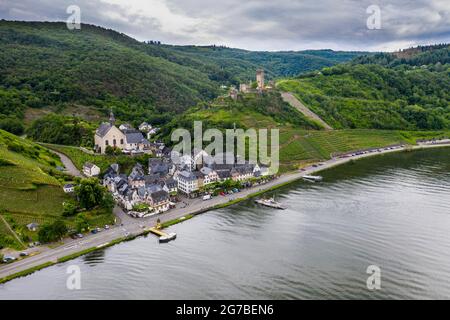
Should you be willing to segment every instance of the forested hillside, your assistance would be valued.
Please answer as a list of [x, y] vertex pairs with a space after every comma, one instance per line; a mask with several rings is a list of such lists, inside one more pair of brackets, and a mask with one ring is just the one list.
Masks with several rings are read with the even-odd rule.
[[69, 31], [64, 23], [30, 22], [14, 22], [2, 20], [0, 24], [0, 128], [19, 134], [23, 129], [23, 120], [26, 110], [49, 110], [60, 112], [68, 108], [80, 110], [85, 107], [97, 110], [106, 115], [109, 108], [113, 106], [117, 117], [122, 120], [139, 122], [145, 120], [155, 123], [165, 123], [175, 115], [200, 102], [212, 100], [220, 94], [220, 85], [236, 84], [254, 78], [257, 67], [265, 67], [269, 78], [294, 74], [320, 68], [353, 58], [358, 53], [334, 52], [329, 50], [319, 51], [273, 53], [265, 52], [255, 52], [217, 47], [182, 47], [140, 42], [123, 34], [96, 26], [82, 25], [81, 30]]
[[448, 129], [450, 125], [450, 79], [449, 46], [444, 47], [439, 46], [434, 50], [419, 51], [407, 57], [399, 58], [394, 54], [379, 54], [369, 57], [360, 57], [349, 63], [323, 69], [322, 71], [303, 75], [295, 79], [284, 80], [277, 83], [280, 89], [293, 92], [309, 107], [335, 128], [364, 128], [387, 129], [424, 130]]
[[267, 79], [273, 79], [279, 77], [295, 76], [302, 73], [334, 65], [338, 63], [347, 61], [357, 56], [364, 54], [363, 52], [350, 52], [326, 50], [314, 50], [275, 52], [254, 51], [250, 51], [217, 46], [164, 46], [174, 52], [178, 52], [193, 59], [199, 59], [212, 68], [210, 70], [206, 70], [212, 79], [220, 81], [227, 81], [236, 85], [240, 82], [245, 82], [255, 77], [255, 69], [262, 68], [265, 70]]

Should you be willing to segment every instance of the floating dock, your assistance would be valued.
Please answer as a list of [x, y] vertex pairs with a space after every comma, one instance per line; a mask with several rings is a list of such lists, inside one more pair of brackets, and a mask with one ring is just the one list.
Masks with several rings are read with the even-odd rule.
[[301, 177], [304, 179], [309, 181], [318, 182], [323, 180], [322, 176], [305, 175]]
[[270, 199], [259, 199], [255, 200], [256, 203], [269, 207], [283, 210], [287, 208], [281, 204], [277, 202], [272, 198]]
[[176, 233], [167, 233], [160, 230], [156, 228], [149, 228], [148, 230], [159, 237], [159, 242], [168, 242], [172, 240], [175, 240], [176, 236]]

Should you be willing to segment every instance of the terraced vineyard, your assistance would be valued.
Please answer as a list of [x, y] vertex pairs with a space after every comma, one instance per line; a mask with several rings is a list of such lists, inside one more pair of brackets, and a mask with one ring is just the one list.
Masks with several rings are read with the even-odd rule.
[[6, 220], [0, 219], [0, 246], [5, 246], [17, 248], [22, 248], [5, 223], [9, 225], [20, 237], [27, 233], [25, 226], [32, 222], [43, 223], [53, 221], [62, 214], [62, 202], [70, 198], [62, 191], [61, 182], [54, 167], [61, 164], [58, 157], [43, 147], [0, 130], [0, 214]]
[[446, 136], [450, 136], [450, 132], [419, 132], [407, 131], [385, 130], [366, 130], [362, 129], [354, 130], [319, 131], [290, 129], [282, 129], [280, 133], [280, 160], [283, 171], [295, 168], [303, 162], [308, 162], [327, 159], [331, 158], [332, 154], [354, 151], [376, 147], [380, 147], [402, 143], [415, 143], [416, 139]]

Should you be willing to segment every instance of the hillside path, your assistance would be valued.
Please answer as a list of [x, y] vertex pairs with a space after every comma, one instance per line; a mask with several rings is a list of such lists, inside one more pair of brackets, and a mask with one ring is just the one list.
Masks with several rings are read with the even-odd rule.
[[299, 111], [307, 117], [318, 122], [327, 130], [332, 130], [334, 129], [323, 120], [315, 113], [313, 112], [308, 108], [291, 93], [287, 92], [282, 92], [281, 94], [284, 101], [288, 103]]
[[73, 163], [70, 158], [63, 154], [57, 151], [50, 149], [50, 151], [56, 154], [60, 157], [61, 161], [69, 174], [78, 177], [83, 177], [83, 176]]

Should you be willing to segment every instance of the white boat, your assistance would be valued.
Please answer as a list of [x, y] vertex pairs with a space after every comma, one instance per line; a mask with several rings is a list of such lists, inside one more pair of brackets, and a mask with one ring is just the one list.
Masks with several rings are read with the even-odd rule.
[[322, 176], [305, 175], [304, 175], [302, 178], [306, 180], [313, 181], [322, 181], [323, 177], [322, 179]]
[[284, 210], [286, 207], [279, 203], [274, 200], [274, 198], [270, 198], [268, 199], [259, 199], [255, 200], [256, 203], [269, 207], [280, 209]]
[[159, 237], [159, 242], [168, 242], [175, 239], [177, 235], [176, 233], [169, 233], [167, 236], [163, 236]]

